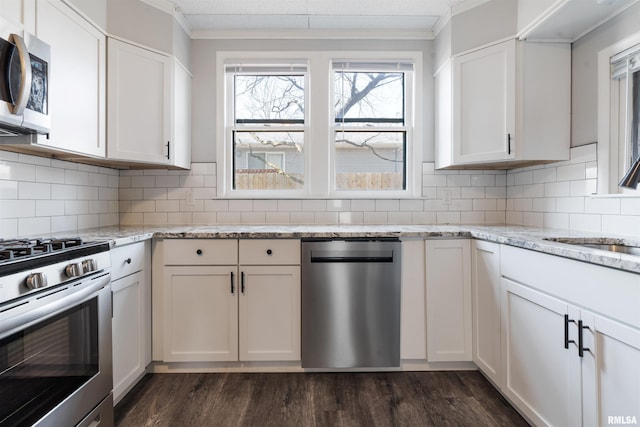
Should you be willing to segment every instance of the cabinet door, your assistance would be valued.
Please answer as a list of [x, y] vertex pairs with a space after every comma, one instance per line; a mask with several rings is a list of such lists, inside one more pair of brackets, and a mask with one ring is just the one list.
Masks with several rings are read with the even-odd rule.
[[473, 310], [473, 360], [483, 372], [496, 384], [500, 384], [500, 290], [500, 245], [492, 242], [473, 240], [472, 245], [472, 288]]
[[[640, 421], [640, 330], [622, 324], [587, 311], [582, 311], [581, 316], [583, 324], [584, 347], [588, 348], [581, 360], [582, 364], [583, 415], [584, 425], [635, 424]], [[611, 420], [622, 420], [627, 422], [615, 422]]]
[[238, 288], [236, 267], [173, 266], [164, 268], [163, 289], [164, 311], [164, 362], [172, 362], [235, 361], [238, 356], [237, 298]]
[[138, 272], [112, 282], [113, 301], [112, 333], [113, 341], [113, 385], [114, 401], [117, 402], [135, 383], [145, 371], [145, 319], [146, 315], [145, 292], [145, 282], [143, 272]]
[[174, 93], [172, 111], [173, 111], [172, 124], [173, 134], [170, 147], [171, 151], [171, 162], [174, 166], [178, 166], [184, 168], [190, 168], [191, 160], [191, 85], [192, 77], [188, 70], [180, 63], [174, 59], [174, 64], [173, 83]]
[[239, 303], [240, 347], [240, 360], [247, 361], [282, 360], [293, 361], [300, 360], [300, 329], [301, 319], [300, 266], [242, 266]]
[[504, 160], [513, 158], [514, 151], [510, 146], [509, 138], [515, 138], [515, 107], [516, 85], [515, 78], [516, 44], [515, 40], [510, 40], [454, 58], [453, 74], [453, 88], [454, 110], [453, 114], [454, 164], [460, 164]]
[[442, 361], [472, 361], [471, 290], [470, 261], [470, 242], [467, 238], [463, 240], [426, 240], [426, 288], [427, 310], [427, 358], [429, 362]]
[[35, 33], [35, 0], [2, 0], [0, 3], [2, 7], [0, 9], [0, 17], [9, 21], [13, 24], [17, 24], [26, 31], [31, 33]]
[[49, 108], [51, 116], [51, 130], [48, 138], [39, 138], [38, 143], [78, 153], [102, 157], [106, 155], [105, 142], [106, 74], [106, 42], [103, 34], [60, 0], [37, 0], [37, 36], [51, 45], [51, 58], [49, 94]]
[[[572, 426], [581, 424], [580, 364], [576, 355], [576, 347], [572, 343], [567, 350], [564, 344], [564, 317], [568, 312], [568, 304], [550, 296], [503, 278], [502, 283], [502, 339], [503, 393], [536, 425]], [[577, 336], [575, 328], [571, 328], [571, 340], [576, 342]]]
[[170, 164], [170, 133], [172, 64], [169, 57], [119, 40], [108, 38], [108, 147], [107, 154], [110, 159], [115, 159], [160, 164]]
[[423, 240], [402, 241], [402, 248], [401, 305], [401, 320], [400, 359], [426, 359], [427, 340], [426, 321], [425, 274], [425, 245]]

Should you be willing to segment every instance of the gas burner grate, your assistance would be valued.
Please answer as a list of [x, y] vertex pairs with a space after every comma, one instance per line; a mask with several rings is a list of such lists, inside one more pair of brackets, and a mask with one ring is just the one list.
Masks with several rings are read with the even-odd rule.
[[41, 254], [47, 254], [70, 248], [82, 246], [83, 242], [81, 238], [37, 238], [35, 239], [24, 239], [0, 240], [0, 262], [18, 259]]

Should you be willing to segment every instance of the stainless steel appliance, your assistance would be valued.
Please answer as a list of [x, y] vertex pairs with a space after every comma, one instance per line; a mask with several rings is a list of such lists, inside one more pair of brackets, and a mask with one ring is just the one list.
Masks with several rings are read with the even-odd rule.
[[400, 351], [401, 243], [396, 239], [378, 239], [374, 240], [303, 240], [302, 245], [302, 367], [309, 368], [399, 367]]
[[113, 426], [111, 319], [111, 300], [109, 244], [104, 242], [84, 242], [79, 239], [32, 239], [24, 240], [0, 241], [0, 426]]
[[26, 135], [38, 133], [45, 134], [49, 132], [50, 124], [50, 117], [48, 109], [49, 79], [49, 70], [51, 59], [50, 46], [29, 33], [25, 32], [18, 26], [0, 17], [0, 136], [13, 136]]

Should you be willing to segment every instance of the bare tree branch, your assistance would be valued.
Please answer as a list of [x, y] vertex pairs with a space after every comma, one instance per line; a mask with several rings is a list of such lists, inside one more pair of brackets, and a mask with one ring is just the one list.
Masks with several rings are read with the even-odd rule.
[[405, 160], [398, 160], [385, 157], [376, 151], [376, 148], [367, 143], [382, 133], [377, 134], [365, 139], [362, 143], [358, 143], [347, 139], [336, 139], [336, 143], [341, 142], [339, 143], [344, 143], [360, 148], [367, 148], [371, 151], [373, 155], [383, 160], [396, 163], [401, 163]]

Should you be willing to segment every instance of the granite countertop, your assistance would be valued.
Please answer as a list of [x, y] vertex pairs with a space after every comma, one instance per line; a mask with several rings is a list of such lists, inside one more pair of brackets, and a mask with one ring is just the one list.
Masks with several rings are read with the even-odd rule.
[[[390, 225], [330, 226], [276, 225], [272, 226], [254, 225], [219, 225], [209, 226], [125, 227], [113, 227], [85, 230], [78, 235], [85, 240], [109, 240], [114, 247], [152, 238], [356, 238], [397, 237], [403, 239], [418, 238], [422, 239], [435, 238], [475, 238], [546, 253], [632, 272], [640, 274], [640, 256], [594, 249], [569, 243], [585, 243], [622, 244], [633, 246], [640, 246], [640, 237], [619, 236], [563, 230], [510, 226], [436, 225]], [[545, 239], [561, 239], [561, 242]]]

